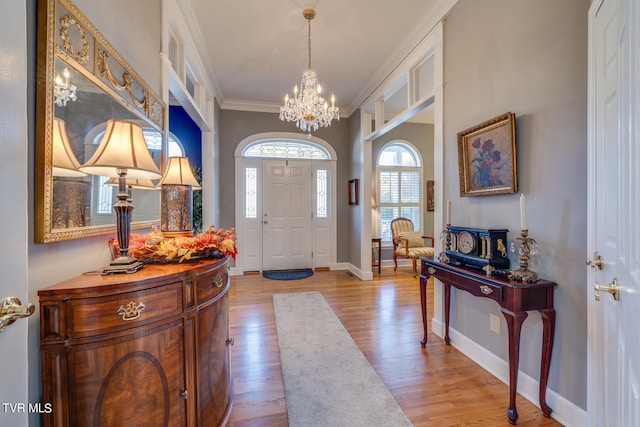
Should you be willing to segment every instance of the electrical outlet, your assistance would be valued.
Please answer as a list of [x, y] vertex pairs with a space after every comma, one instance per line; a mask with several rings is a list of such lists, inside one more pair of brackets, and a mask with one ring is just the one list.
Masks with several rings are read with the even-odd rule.
[[496, 334], [500, 334], [500, 318], [494, 314], [490, 314], [490, 330]]

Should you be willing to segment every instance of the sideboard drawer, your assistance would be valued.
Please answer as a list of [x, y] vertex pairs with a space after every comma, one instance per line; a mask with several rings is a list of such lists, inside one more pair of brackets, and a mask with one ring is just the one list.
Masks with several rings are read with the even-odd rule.
[[109, 296], [73, 300], [69, 302], [71, 306], [70, 313], [69, 337], [77, 338], [102, 334], [128, 329], [146, 324], [175, 315], [181, 314], [183, 309], [182, 282], [176, 282], [164, 286]]
[[226, 287], [228, 280], [228, 272], [226, 266], [223, 265], [222, 267], [206, 273], [196, 278], [196, 288], [197, 304], [201, 304], [201, 303], [211, 299], [220, 294]]

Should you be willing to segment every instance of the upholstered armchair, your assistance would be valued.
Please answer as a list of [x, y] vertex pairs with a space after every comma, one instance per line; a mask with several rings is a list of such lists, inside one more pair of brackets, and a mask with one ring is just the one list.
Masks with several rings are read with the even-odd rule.
[[[412, 260], [414, 278], [417, 276], [417, 261], [420, 256], [434, 256], [434, 238], [431, 236], [424, 236], [418, 231], [414, 231], [414, 227], [413, 222], [409, 219], [400, 217], [392, 220], [390, 226], [392, 235], [393, 249], [394, 271], [397, 271], [397, 259], [398, 257]], [[425, 239], [430, 241], [430, 246], [424, 244]]]

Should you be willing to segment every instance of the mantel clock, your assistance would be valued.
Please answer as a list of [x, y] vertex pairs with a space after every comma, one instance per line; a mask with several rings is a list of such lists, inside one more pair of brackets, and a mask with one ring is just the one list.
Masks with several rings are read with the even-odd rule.
[[508, 269], [510, 266], [507, 250], [507, 229], [480, 229], [468, 227], [456, 226], [450, 226], [449, 230], [451, 237], [451, 246], [446, 250], [446, 254], [450, 262], [478, 268], [483, 268], [490, 265], [493, 269]]

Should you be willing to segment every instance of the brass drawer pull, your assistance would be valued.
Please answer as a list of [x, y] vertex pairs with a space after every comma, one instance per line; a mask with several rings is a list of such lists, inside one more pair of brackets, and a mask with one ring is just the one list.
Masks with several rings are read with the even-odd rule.
[[140, 317], [142, 311], [146, 308], [145, 304], [141, 302], [136, 304], [135, 302], [131, 301], [125, 306], [121, 305], [117, 311], [116, 314], [120, 315], [124, 321], [134, 320]]
[[436, 273], [436, 269], [432, 267], [429, 267], [427, 271], [428, 271], [428, 273], [432, 275]]
[[223, 278], [219, 277], [212, 281], [212, 284], [217, 287], [219, 288], [223, 286]]
[[493, 293], [493, 289], [486, 285], [481, 285], [480, 288], [481, 292], [486, 295], [491, 295], [489, 294]]

